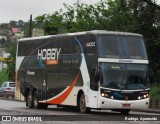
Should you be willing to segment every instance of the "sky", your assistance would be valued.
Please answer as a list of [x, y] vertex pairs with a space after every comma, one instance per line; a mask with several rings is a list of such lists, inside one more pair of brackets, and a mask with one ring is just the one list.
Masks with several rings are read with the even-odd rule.
[[[0, 23], [7, 23], [11, 21], [9, 20], [13, 20], [17, 21], [20, 20], [20, 19], [24, 21], [28, 21], [30, 17], [31, 13], [32, 15], [33, 19], [34, 18], [40, 15], [47, 14], [51, 14], [56, 11], [64, 7], [63, 4], [64, 3], [68, 3], [66, 4], [72, 5], [78, 1], [76, 0], [0, 0]], [[80, 0], [81, 3], [94, 4], [100, 1], [101, 0]]]
[[[47, 14], [51, 14], [56, 11], [57, 11], [65, 6], [63, 6], [63, 3], [66, 3], [70, 5], [73, 5], [74, 2], [75, 4], [78, 0], [0, 0], [0, 23], [8, 23], [12, 20], [18, 21], [19, 20], [28, 21], [30, 17], [31, 13], [33, 18], [33, 19], [38, 16], [40, 15]], [[99, 2], [101, 0], [79, 0], [81, 2], [79, 3], [95, 4]], [[157, 3], [160, 4], [160, 0], [157, 0]]]

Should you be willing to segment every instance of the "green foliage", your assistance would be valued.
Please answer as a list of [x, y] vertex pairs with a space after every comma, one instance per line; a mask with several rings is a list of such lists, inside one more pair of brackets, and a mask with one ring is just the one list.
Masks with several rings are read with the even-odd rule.
[[16, 44], [14, 43], [9, 45], [11, 46], [8, 48], [8, 53], [10, 53], [9, 59], [8, 57], [6, 62], [8, 65], [6, 72], [7, 72], [8, 78], [10, 81], [15, 81], [15, 68], [16, 54]]
[[53, 35], [58, 33], [63, 26], [62, 23], [63, 25], [62, 20], [62, 15], [61, 15], [57, 12], [55, 12], [55, 13], [51, 15], [50, 14], [46, 15], [48, 14], [45, 14], [41, 16], [36, 17], [35, 19], [34, 26], [39, 28], [43, 28], [47, 36], [48, 35], [52, 34]]
[[156, 83], [152, 85], [151, 88], [150, 93], [150, 97], [153, 99], [160, 99], [160, 84], [158, 83]]
[[1, 72], [0, 70], [0, 87], [4, 81], [8, 81], [8, 75], [6, 70], [2, 70]]
[[46, 35], [51, 35], [60, 33], [71, 32], [75, 32], [91, 30], [99, 30], [118, 31], [131, 32], [135, 33], [139, 33], [143, 35], [146, 43], [146, 45], [148, 52], [148, 57], [150, 62], [150, 66], [153, 70], [155, 75], [155, 80], [160, 83], [160, 56], [159, 52], [160, 46], [160, 9], [152, 4], [149, 3], [155, 0], [150, 0], [150, 2], [145, 1], [141, 0], [105, 0], [101, 0], [98, 4], [94, 5], [81, 4], [79, 5], [75, 4], [72, 6], [65, 4], [64, 5], [65, 11], [61, 10], [53, 13], [54, 14], [45, 14], [41, 16], [36, 17], [32, 26], [44, 29]]
[[21, 29], [24, 33], [24, 37], [29, 37], [29, 22], [25, 22], [22, 28]]
[[17, 21], [10, 21], [10, 26], [12, 27], [16, 27], [16, 25]]

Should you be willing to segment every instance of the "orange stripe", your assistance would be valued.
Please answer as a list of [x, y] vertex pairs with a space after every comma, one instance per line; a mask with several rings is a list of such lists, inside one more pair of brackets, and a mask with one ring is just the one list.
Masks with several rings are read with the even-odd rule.
[[72, 90], [77, 81], [80, 74], [80, 72], [79, 72], [75, 79], [72, 83], [70, 87], [61, 95], [56, 98], [51, 100], [47, 100], [47, 103], [52, 104], [61, 104], [68, 96]]

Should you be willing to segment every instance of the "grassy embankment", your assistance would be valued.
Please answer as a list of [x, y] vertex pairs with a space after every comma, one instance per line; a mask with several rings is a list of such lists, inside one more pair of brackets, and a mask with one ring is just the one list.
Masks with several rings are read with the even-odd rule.
[[155, 83], [151, 86], [150, 95], [150, 107], [153, 108], [160, 108], [160, 83]]

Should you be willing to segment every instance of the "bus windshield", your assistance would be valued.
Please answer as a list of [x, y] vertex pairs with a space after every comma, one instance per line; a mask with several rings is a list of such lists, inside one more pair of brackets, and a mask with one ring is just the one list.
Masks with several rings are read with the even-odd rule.
[[118, 64], [104, 63], [100, 63], [101, 72], [101, 86], [103, 87], [115, 89], [126, 90], [132, 90], [145, 89], [149, 88], [148, 72], [146, 71], [148, 70], [147, 65], [137, 64]]
[[101, 35], [103, 36], [98, 36], [98, 53], [100, 58], [111, 58], [128, 59], [147, 59], [147, 57], [144, 42], [142, 37], [124, 36], [115, 36]]

